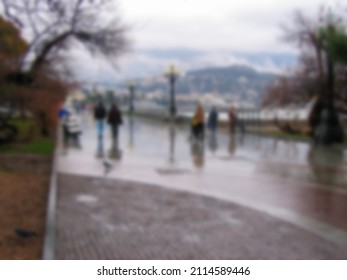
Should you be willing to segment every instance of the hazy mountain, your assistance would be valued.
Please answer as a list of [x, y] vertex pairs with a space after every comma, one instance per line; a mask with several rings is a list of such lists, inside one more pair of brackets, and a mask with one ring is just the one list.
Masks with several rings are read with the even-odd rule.
[[149, 77], [162, 74], [169, 65], [173, 63], [183, 72], [188, 72], [194, 70], [211, 67], [226, 67], [232, 65], [242, 65], [249, 66], [261, 72], [281, 73], [296, 64], [297, 59], [296, 55], [289, 53], [248, 53], [225, 51], [215, 51], [211, 52], [186, 49], [168, 49], [164, 50], [152, 49], [143, 49], [135, 52], [121, 61], [119, 79], [126, 79], [140, 77]]
[[[214, 93], [223, 94], [229, 99], [247, 100], [258, 104], [265, 89], [277, 76], [275, 74], [271, 73], [260, 72], [251, 67], [240, 65], [233, 65], [235, 66], [223, 67], [216, 67], [190, 71], [178, 79], [176, 86], [176, 90], [177, 94], [190, 94], [195, 93], [199, 94]], [[152, 78], [145, 78], [137, 80], [137, 90], [144, 93], [157, 92], [165, 93], [168, 92], [168, 83], [166, 79], [162, 77], [154, 77]]]

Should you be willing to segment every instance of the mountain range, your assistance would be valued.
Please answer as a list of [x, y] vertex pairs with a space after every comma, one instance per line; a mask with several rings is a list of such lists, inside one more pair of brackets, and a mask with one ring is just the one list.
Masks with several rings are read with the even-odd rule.
[[[219, 94], [230, 100], [240, 100], [249, 101], [256, 104], [260, 102], [265, 89], [277, 76], [276, 74], [264, 72], [260, 72], [251, 67], [242, 65], [232, 65], [234, 66], [222, 67], [213, 67], [202, 69], [189, 71], [177, 79], [176, 90], [178, 95], [197, 94], [201, 95], [208, 94]], [[152, 93], [154, 92], [163, 94], [169, 91], [168, 82], [162, 75], [161, 77], [157, 77], [138, 79], [136, 82], [138, 91], [142, 93]]]
[[204, 68], [219, 67], [226, 67], [234, 65], [242, 65], [251, 67], [261, 72], [282, 73], [294, 66], [297, 60], [297, 56], [292, 53], [265, 53], [263, 52], [259, 53], [235, 52], [225, 50], [215, 51], [205, 51], [190, 49], [141, 49], [135, 51], [131, 54], [121, 58], [119, 65], [120, 70], [118, 74], [119, 80], [141, 78], [146, 78], [160, 75], [168, 68], [170, 64], [174, 64], [183, 72], [187, 72]]

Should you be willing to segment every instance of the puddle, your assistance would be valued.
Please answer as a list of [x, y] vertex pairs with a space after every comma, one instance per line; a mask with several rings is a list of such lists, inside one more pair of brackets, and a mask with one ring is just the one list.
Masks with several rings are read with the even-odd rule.
[[97, 202], [98, 200], [99, 199], [95, 196], [86, 194], [80, 194], [82, 195], [77, 195], [76, 197], [76, 201], [80, 203], [88, 204], [92, 204]]

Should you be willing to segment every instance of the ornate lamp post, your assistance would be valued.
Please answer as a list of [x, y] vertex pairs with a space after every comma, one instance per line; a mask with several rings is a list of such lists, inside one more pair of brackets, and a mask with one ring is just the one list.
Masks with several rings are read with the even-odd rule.
[[129, 113], [132, 115], [134, 111], [134, 100], [135, 86], [135, 82], [133, 81], [129, 81], [128, 84], [129, 94], [130, 92], [129, 99]]
[[180, 74], [173, 64], [172, 64], [166, 72], [165, 71], [165, 76], [168, 80], [170, 85], [170, 104], [169, 111], [170, 115], [172, 118], [175, 117], [176, 113], [175, 94], [175, 83]]
[[316, 129], [314, 134], [316, 143], [319, 144], [327, 145], [339, 143], [344, 143], [344, 133], [342, 128], [339, 122], [338, 116], [335, 108], [334, 101], [334, 83], [335, 79], [334, 74], [334, 61], [329, 51], [328, 47], [329, 41], [328, 43], [329, 37], [333, 36], [335, 31], [335, 27], [333, 21], [332, 14], [330, 13], [327, 19], [327, 24], [325, 28], [326, 35], [325, 42], [326, 61], [327, 75], [326, 84], [325, 88], [323, 92], [324, 93], [323, 97], [322, 95], [323, 107], [320, 118], [320, 122]]

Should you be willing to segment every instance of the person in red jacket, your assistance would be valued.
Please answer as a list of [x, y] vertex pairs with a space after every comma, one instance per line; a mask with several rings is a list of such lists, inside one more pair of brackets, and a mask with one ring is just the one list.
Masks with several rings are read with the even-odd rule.
[[229, 120], [229, 124], [230, 132], [233, 133], [235, 132], [235, 130], [237, 122], [237, 118], [236, 111], [235, 107], [232, 106], [229, 111], [228, 114]]

